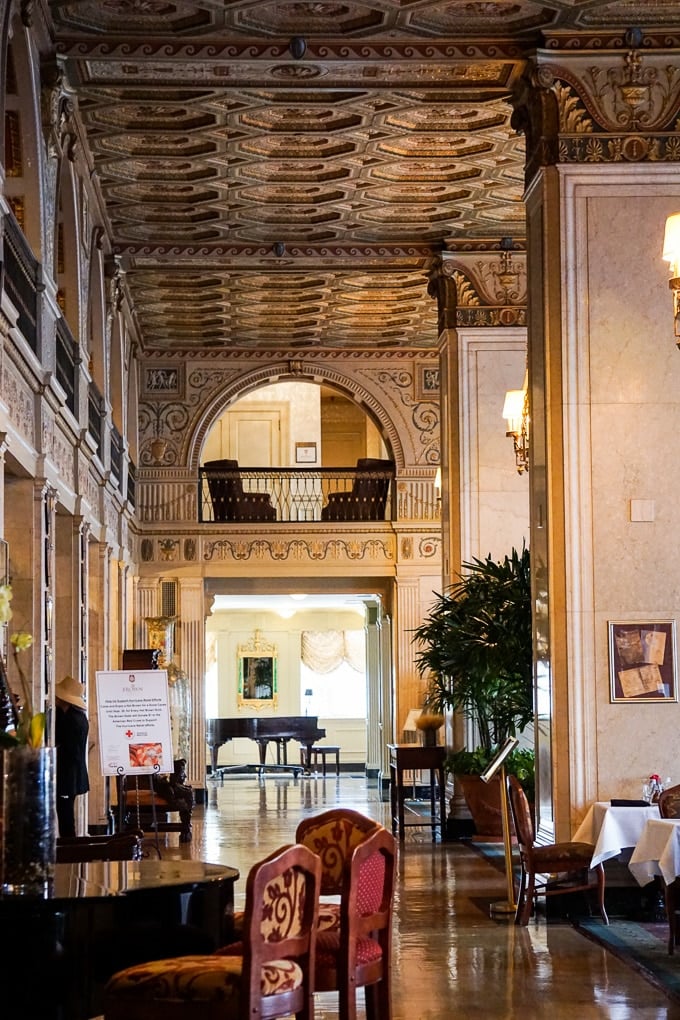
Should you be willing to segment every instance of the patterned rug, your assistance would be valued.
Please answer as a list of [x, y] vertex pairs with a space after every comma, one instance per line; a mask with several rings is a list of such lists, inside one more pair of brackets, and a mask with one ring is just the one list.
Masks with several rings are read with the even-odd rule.
[[[666, 921], [636, 921], [624, 918], [612, 918], [610, 913], [610, 926], [603, 925], [599, 917], [573, 919], [574, 929], [601, 945], [637, 971], [653, 984], [664, 991], [674, 1001], [680, 1002], [680, 946], [672, 956], [668, 954], [668, 926]], [[465, 841], [500, 871], [506, 869], [503, 844], [470, 841]]]
[[598, 918], [580, 920], [575, 926], [578, 931], [607, 949], [624, 962], [635, 969], [674, 1000], [680, 1002], [680, 951], [670, 956], [667, 948], [668, 930], [667, 923], [638, 922], [614, 919], [606, 927]]

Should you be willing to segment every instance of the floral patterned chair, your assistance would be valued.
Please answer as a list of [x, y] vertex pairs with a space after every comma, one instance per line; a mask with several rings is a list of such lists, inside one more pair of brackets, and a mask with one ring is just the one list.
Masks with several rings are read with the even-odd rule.
[[396, 846], [395, 839], [387, 829], [380, 826], [355, 847], [342, 869], [339, 927], [320, 929], [317, 936], [317, 950], [314, 985], [316, 991], [339, 991], [338, 1013], [340, 1020], [357, 1020], [357, 989], [364, 988], [366, 1016], [374, 1020], [391, 1020], [391, 938]]
[[335, 808], [304, 819], [298, 825], [295, 836], [297, 842], [306, 846], [320, 857], [322, 869], [321, 876], [321, 901], [319, 911], [319, 930], [339, 928], [340, 918], [340, 906], [339, 899], [342, 893], [345, 867], [357, 845], [380, 827], [379, 823], [355, 810], [346, 808]]
[[243, 1020], [256, 1016], [264, 1019], [294, 1015], [300, 1020], [313, 1020], [313, 983], [321, 863], [317, 856], [303, 846], [297, 844], [281, 848], [251, 869], [247, 879], [243, 937], [239, 952], [235, 947], [209, 955], [193, 955], [144, 963], [114, 974], [106, 986], [104, 1019], [111, 1020]]

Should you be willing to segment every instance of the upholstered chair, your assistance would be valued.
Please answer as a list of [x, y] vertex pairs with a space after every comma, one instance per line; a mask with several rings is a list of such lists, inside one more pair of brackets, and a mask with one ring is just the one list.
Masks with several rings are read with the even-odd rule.
[[[594, 848], [593, 844], [578, 842], [561, 842], [544, 845], [536, 845], [534, 826], [529, 802], [521, 785], [515, 776], [508, 776], [510, 803], [520, 854], [521, 875], [516, 916], [516, 924], [527, 925], [531, 916], [536, 895], [550, 896], [591, 889], [589, 874]], [[605, 878], [603, 866], [600, 862], [596, 869], [599, 908], [604, 923], [609, 924], [604, 902]], [[537, 876], [551, 876], [551, 882], [537, 883]], [[552, 876], [567, 877], [568, 883], [553, 881]], [[580, 875], [582, 880], [574, 879], [574, 875]]]
[[322, 868], [321, 877], [321, 901], [319, 909], [319, 930], [338, 928], [340, 921], [340, 908], [339, 899], [342, 892], [345, 867], [357, 845], [380, 827], [379, 823], [355, 810], [347, 808], [335, 808], [304, 819], [298, 825], [295, 836], [296, 841], [306, 846], [319, 856]]
[[394, 474], [394, 462], [386, 459], [372, 458], [359, 458], [356, 464], [356, 474], [350, 491], [330, 493], [321, 512], [321, 519], [325, 521], [375, 521], [384, 520], [387, 497], [391, 478]]
[[254, 1017], [265, 1019], [293, 1015], [300, 1020], [313, 1020], [313, 982], [321, 865], [318, 857], [305, 847], [297, 844], [281, 848], [251, 869], [247, 879], [243, 937], [240, 947], [208, 955], [193, 955], [155, 961], [131, 967], [115, 974], [106, 985], [104, 1019], [109, 1020], [247, 1020]]
[[203, 465], [213, 508], [213, 518], [215, 522], [234, 521], [276, 521], [276, 509], [271, 503], [270, 493], [251, 492], [245, 491], [239, 470], [238, 460], [224, 459], [207, 462]]
[[366, 1016], [372, 1020], [391, 1020], [391, 965], [392, 919], [396, 845], [394, 837], [384, 827], [380, 826], [355, 847], [342, 869], [342, 885], [340, 897], [340, 921], [338, 927], [319, 929], [314, 984], [316, 991], [338, 991], [338, 1015], [341, 1020], [357, 1020], [357, 989], [364, 988]]

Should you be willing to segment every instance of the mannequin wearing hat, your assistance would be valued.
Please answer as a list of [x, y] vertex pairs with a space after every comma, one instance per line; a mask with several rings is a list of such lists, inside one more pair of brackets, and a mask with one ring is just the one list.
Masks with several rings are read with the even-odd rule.
[[89, 727], [82, 684], [70, 675], [55, 683], [55, 739], [57, 759], [56, 776], [57, 812], [60, 836], [75, 836], [75, 798], [89, 791], [89, 780], [87, 768], [87, 742]]

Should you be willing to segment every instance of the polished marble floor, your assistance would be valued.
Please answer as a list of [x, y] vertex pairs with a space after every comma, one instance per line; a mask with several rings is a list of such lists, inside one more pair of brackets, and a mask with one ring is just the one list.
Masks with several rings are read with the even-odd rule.
[[[616, 1020], [680, 1020], [680, 1007], [636, 972], [574, 930], [569, 923], [540, 920], [523, 929], [490, 915], [490, 905], [506, 900], [507, 889], [504, 874], [463, 842], [432, 843], [429, 829], [410, 829], [399, 853], [394, 935], [393, 1020], [456, 1020], [504, 1018], [588, 1020], [601, 1017]], [[361, 777], [299, 778], [269, 775], [265, 778], [242, 776], [209, 782], [207, 805], [196, 808], [193, 843], [180, 846], [176, 834], [167, 835], [161, 851], [164, 857], [193, 857], [237, 867], [241, 874], [236, 893], [236, 907], [242, 906], [248, 867], [280, 845], [291, 841], [299, 818], [338, 805], [353, 807], [389, 826], [389, 806], [381, 801], [378, 789]], [[328, 993], [317, 995], [316, 1020], [337, 1016], [335, 995]]]

